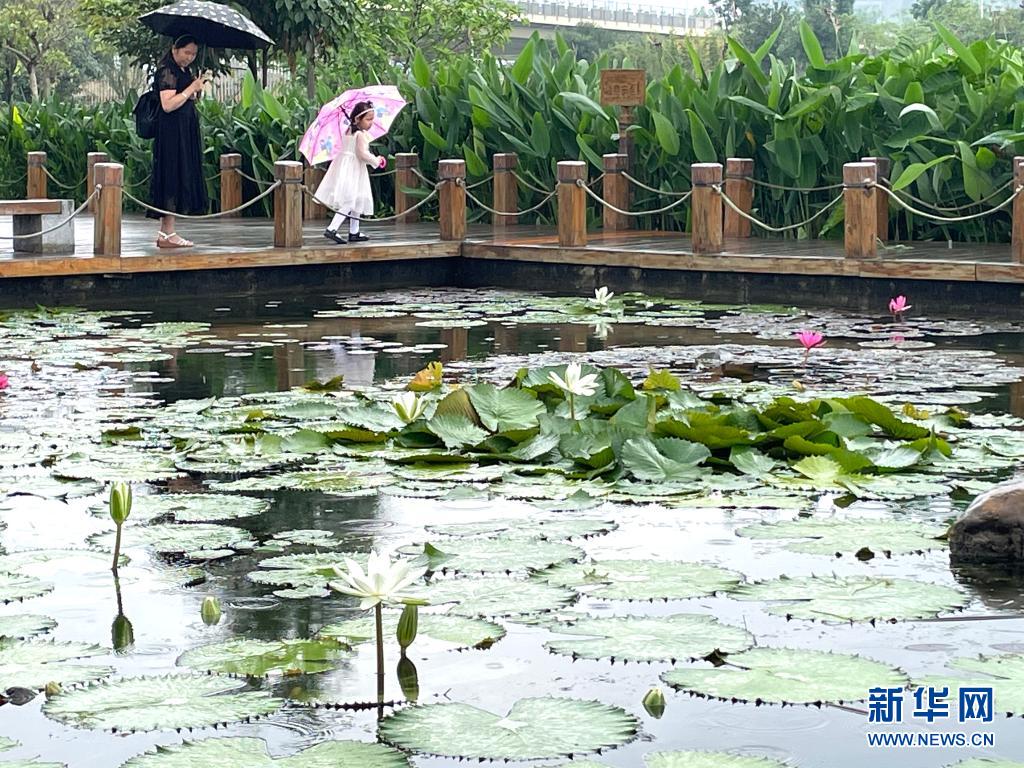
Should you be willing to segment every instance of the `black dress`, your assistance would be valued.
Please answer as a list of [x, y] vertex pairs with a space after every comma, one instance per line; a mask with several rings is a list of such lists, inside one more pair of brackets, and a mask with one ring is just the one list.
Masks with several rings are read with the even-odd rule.
[[[189, 215], [208, 213], [209, 202], [206, 191], [206, 183], [202, 167], [202, 147], [198, 116], [194, 101], [190, 99], [175, 111], [158, 113], [150, 194], [152, 205], [163, 210]], [[162, 62], [155, 75], [156, 91], [171, 90], [180, 93], [195, 80], [188, 71], [180, 67], [169, 57]], [[147, 210], [147, 217], [160, 219], [160, 214]]]

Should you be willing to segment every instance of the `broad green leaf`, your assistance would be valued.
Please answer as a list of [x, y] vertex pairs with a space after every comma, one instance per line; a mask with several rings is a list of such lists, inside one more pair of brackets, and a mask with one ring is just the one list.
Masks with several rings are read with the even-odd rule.
[[271, 641], [243, 638], [236, 638], [198, 647], [185, 652], [177, 660], [177, 665], [203, 672], [214, 672], [251, 677], [265, 677], [271, 675], [313, 674], [333, 669], [339, 661], [349, 656], [348, 645], [327, 639], [302, 640], [294, 639]]
[[980, 74], [982, 69], [980, 64], [972, 52], [951, 32], [939, 22], [933, 19], [932, 23], [939, 35], [946, 44], [975, 75]]
[[[426, 637], [440, 642], [450, 649], [476, 648], [481, 649], [489, 648], [504, 637], [506, 632], [502, 626], [485, 620], [457, 615], [436, 614], [426, 613], [421, 610], [418, 619], [418, 636], [416, 650], [420, 649], [423, 643], [419, 638]], [[341, 638], [348, 642], [359, 643], [375, 641], [376, 631], [374, 618], [368, 615], [322, 627], [319, 634], [324, 636]], [[399, 613], [389, 611], [383, 615], [384, 637], [394, 638], [399, 619]]]
[[770, 758], [722, 752], [678, 750], [680, 751], [647, 753], [644, 758], [646, 768], [789, 768], [788, 764]]
[[113, 674], [113, 668], [105, 665], [88, 665], [77, 661], [84, 658], [105, 655], [107, 651], [96, 645], [78, 642], [21, 641], [0, 638], [0, 692], [12, 687], [20, 687], [41, 691], [50, 680], [66, 685], [98, 679]]
[[[563, 561], [581, 559], [584, 553], [578, 548], [564, 543], [547, 541], [525, 541], [521, 539], [462, 538], [446, 540], [435, 545], [447, 558], [442, 568], [446, 571], [472, 573], [524, 571], [530, 569], [541, 569]], [[416, 556], [423, 550], [419, 546], [409, 545], [398, 550], [404, 554]]]
[[53, 590], [53, 584], [29, 576], [0, 571], [0, 603], [7, 603], [37, 597]]
[[481, 383], [465, 388], [474, 408], [484, 426], [493, 432], [531, 428], [537, 426], [537, 416], [546, 411], [544, 405], [528, 392], [514, 388], [499, 389], [491, 384]]
[[17, 614], [0, 617], [0, 639], [26, 639], [49, 632], [57, 626], [57, 621], [47, 616], [35, 614]]
[[651, 115], [654, 122], [655, 130], [659, 145], [664, 152], [673, 157], [679, 153], [680, 145], [679, 136], [675, 127], [671, 121], [657, 111], [652, 111]]
[[609, 600], [679, 600], [704, 596], [731, 589], [742, 580], [741, 574], [711, 565], [681, 561], [637, 560], [613, 560], [582, 563], [563, 563], [536, 573], [533, 577], [550, 584], [577, 589], [591, 597]]
[[537, 42], [538, 38], [534, 35], [529, 38], [523, 48], [513, 65], [509, 71], [513, 79], [520, 84], [525, 84], [529, 76], [533, 69]]
[[274, 758], [268, 753], [267, 743], [262, 739], [247, 737], [211, 738], [158, 747], [156, 752], [148, 752], [130, 759], [123, 768], [270, 768], [408, 768], [409, 762], [400, 751], [375, 743], [330, 739], [298, 751], [286, 757]]
[[736, 469], [744, 474], [759, 478], [772, 474], [779, 463], [750, 446], [734, 446], [730, 452], [729, 461]]
[[691, 482], [699, 477], [701, 473], [692, 462], [683, 463], [663, 455], [652, 440], [645, 438], [641, 439], [629, 439], [624, 443], [621, 453], [622, 466], [639, 480], [657, 482], [677, 482], [684, 483]]
[[717, 162], [718, 158], [718, 154], [704, 125], [693, 110], [686, 110], [689, 120], [692, 145], [695, 157], [701, 162]]
[[412, 62], [411, 71], [415, 80], [420, 89], [427, 89], [430, 85], [431, 76], [429, 66], [421, 50], [417, 49]]
[[827, 65], [821, 46], [813, 30], [807, 22], [801, 17], [798, 27], [802, 45], [808, 60], [811, 66], [817, 69], [824, 69]]
[[488, 432], [474, 424], [465, 416], [461, 414], [455, 414], [445, 415], [436, 415], [427, 422], [428, 429], [441, 439], [447, 449], [460, 449], [466, 446], [476, 445], [488, 437]]
[[985, 655], [953, 658], [946, 666], [958, 673], [958, 677], [930, 676], [914, 681], [916, 686], [947, 686], [955, 701], [960, 687], [976, 687], [991, 688], [993, 692], [993, 714], [1004, 713], [1008, 715], [1018, 715], [1024, 712], [1024, 658], [1019, 654], [1006, 654], [991, 656]]
[[947, 545], [937, 537], [945, 533], [946, 527], [900, 520], [879, 520], [868, 518], [834, 519], [800, 518], [794, 520], [745, 526], [737, 530], [737, 535], [764, 540], [811, 539], [787, 544], [786, 550], [815, 554], [854, 554], [865, 547], [879, 555], [903, 554], [943, 548]]
[[901, 119], [908, 114], [915, 114], [919, 113], [925, 115], [931, 128], [936, 131], [943, 131], [943, 126], [938, 116], [932, 108], [924, 104], [918, 103], [912, 103], [903, 108], [898, 117]]
[[506, 617], [525, 616], [558, 610], [573, 602], [578, 596], [573, 590], [536, 581], [522, 581], [499, 577], [477, 577], [470, 578], [443, 579], [432, 582], [418, 594], [434, 606], [452, 603], [447, 613], [471, 617]]
[[906, 167], [897, 179], [893, 182], [892, 186], [893, 190], [897, 190], [902, 189], [908, 186], [918, 179], [921, 175], [937, 165], [955, 159], [956, 155], [945, 155], [925, 163], [912, 163]]

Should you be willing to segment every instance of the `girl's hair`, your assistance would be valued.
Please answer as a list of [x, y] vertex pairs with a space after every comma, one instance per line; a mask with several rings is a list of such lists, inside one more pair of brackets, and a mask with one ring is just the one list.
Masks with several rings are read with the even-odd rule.
[[188, 34], [184, 34], [174, 40], [171, 46], [173, 50], [178, 50], [192, 44], [198, 45], [198, 42], [194, 36]]
[[372, 101], [363, 101], [355, 104], [350, 113], [350, 132], [354, 133], [358, 130], [357, 126], [357, 122], [361, 116], [368, 112], [374, 111], [374, 106]]

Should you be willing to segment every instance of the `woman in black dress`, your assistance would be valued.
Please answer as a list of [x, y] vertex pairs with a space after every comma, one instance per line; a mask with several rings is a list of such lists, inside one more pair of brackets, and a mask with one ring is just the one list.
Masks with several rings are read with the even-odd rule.
[[[202, 169], [202, 149], [198, 118], [195, 102], [206, 84], [205, 77], [193, 78], [188, 69], [199, 51], [194, 37], [186, 35], [177, 39], [159, 64], [154, 82], [160, 98], [162, 109], [158, 116], [155, 140], [151, 193], [152, 206], [166, 211], [188, 215], [203, 214], [209, 209], [205, 178]], [[193, 243], [176, 235], [174, 215], [163, 215], [150, 211], [147, 216], [162, 220], [156, 244], [160, 248], [189, 248]]]

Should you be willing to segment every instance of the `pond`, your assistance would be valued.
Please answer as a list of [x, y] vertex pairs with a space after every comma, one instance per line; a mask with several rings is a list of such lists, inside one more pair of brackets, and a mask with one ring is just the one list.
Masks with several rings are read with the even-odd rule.
[[[952, 569], [942, 533], [972, 498], [1013, 473], [1024, 454], [1024, 324], [945, 317], [937, 306], [869, 316], [777, 306], [730, 306], [635, 294], [587, 297], [494, 290], [411, 289], [369, 294], [243, 297], [175, 303], [128, 296], [121, 307], [11, 310], [0, 318], [0, 365], [10, 384], [0, 395], [0, 692], [0, 764], [83, 766], [436, 766], [451, 758], [533, 759], [532, 765], [850, 768], [867, 764], [930, 768], [981, 758], [1024, 761], [1024, 582], [1002, 571]], [[419, 635], [403, 659], [394, 635], [397, 611], [386, 611], [384, 704], [378, 702], [372, 612], [330, 587], [351, 557], [363, 568], [374, 549], [431, 569], [409, 589], [431, 603], [419, 610]], [[869, 723], [869, 689], [953, 690], [948, 716], [929, 721], [910, 690], [902, 693], [903, 724]], [[879, 732], [991, 734], [994, 747], [871, 748], [866, 736]], [[134, 498], [114, 577], [108, 486], [130, 482]], [[994, 719], [958, 722], [956, 686], [993, 687]], [[570, 380], [567, 363], [582, 363], [598, 391], [568, 397], [548, 374]], [[805, 329], [824, 334], [824, 344], [805, 351], [795, 339]]]

